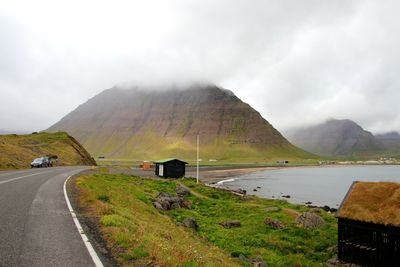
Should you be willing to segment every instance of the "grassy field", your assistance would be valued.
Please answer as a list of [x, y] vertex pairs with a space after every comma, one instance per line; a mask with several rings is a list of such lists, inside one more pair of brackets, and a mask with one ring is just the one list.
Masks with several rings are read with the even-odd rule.
[[[303, 206], [290, 204], [285, 201], [270, 200], [254, 197], [242, 198], [225, 191], [207, 187], [201, 184], [197, 185], [193, 179], [157, 180], [121, 175], [114, 175], [103, 173], [82, 176], [76, 179], [76, 185], [80, 192], [79, 206], [83, 207], [85, 215], [97, 218], [103, 236], [116, 259], [122, 266], [142, 266], [150, 263], [159, 266], [249, 266], [248, 261], [237, 258], [241, 255], [248, 259], [261, 258], [270, 266], [324, 266], [327, 260], [334, 256], [337, 234], [337, 222], [333, 215], [320, 210], [315, 210], [327, 221], [323, 227], [312, 229], [304, 229], [298, 226], [295, 221], [296, 216], [311, 209]], [[174, 193], [178, 183], [183, 183], [194, 192], [188, 198], [192, 203], [192, 209], [177, 209], [169, 211], [160, 211], [153, 207], [153, 200], [158, 192], [167, 192]], [[266, 217], [278, 219], [287, 226], [283, 229], [273, 229], [263, 223]], [[197, 232], [183, 227], [180, 223], [187, 217], [194, 217], [199, 225]], [[240, 220], [241, 227], [227, 229], [218, 224], [227, 220]], [[267, 207], [276, 207], [276, 211], [268, 212]]]
[[29, 168], [33, 159], [48, 155], [57, 155], [59, 158], [59, 165], [94, 165], [96, 164], [87, 151], [73, 138], [64, 132], [58, 132], [56, 133], [39, 133], [23, 135], [10, 134], [8, 135], [0, 135], [0, 169], [8, 169]]

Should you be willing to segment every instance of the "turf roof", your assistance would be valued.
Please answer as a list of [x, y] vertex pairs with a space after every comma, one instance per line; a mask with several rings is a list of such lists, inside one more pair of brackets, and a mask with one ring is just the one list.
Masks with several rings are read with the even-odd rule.
[[188, 163], [178, 159], [174, 158], [169, 158], [165, 159], [161, 159], [153, 162], [156, 163], [164, 163], [175, 160], [180, 161], [186, 164], [188, 164]]
[[338, 212], [338, 217], [343, 218], [373, 223], [400, 227], [400, 183], [388, 182], [355, 182], [350, 189]]

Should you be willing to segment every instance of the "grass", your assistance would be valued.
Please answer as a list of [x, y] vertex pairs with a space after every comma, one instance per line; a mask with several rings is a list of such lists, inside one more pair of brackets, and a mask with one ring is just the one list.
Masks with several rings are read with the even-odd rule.
[[388, 182], [358, 182], [354, 183], [348, 196], [340, 211], [339, 216], [342, 218], [346, 218], [359, 221], [364, 221], [379, 224], [396, 226], [400, 226], [400, 216], [398, 212], [398, 208], [400, 203], [400, 186], [398, 183]]
[[64, 132], [50, 133], [43, 133], [45, 132], [25, 135], [18, 135], [14, 134], [6, 135], [0, 135], [0, 169], [10, 169], [29, 168], [33, 159], [47, 155], [57, 155], [59, 158], [59, 165], [94, 165], [95, 163], [88, 152], [73, 138]]
[[[309, 208], [279, 200], [272, 200], [250, 197], [245, 200], [226, 191], [210, 188], [191, 179], [166, 180], [142, 178], [125, 175], [109, 174], [94, 174], [77, 177], [76, 184], [80, 191], [80, 204], [88, 215], [98, 218], [101, 230], [109, 248], [116, 259], [123, 266], [141, 266], [147, 264], [162, 266], [247, 266], [248, 262], [237, 259], [241, 254], [248, 258], [261, 258], [271, 266], [324, 266], [327, 260], [334, 256], [331, 248], [335, 248], [337, 235], [337, 222], [334, 216], [321, 210], [317, 210], [327, 223], [322, 227], [314, 229], [303, 229], [296, 225], [295, 220], [296, 215], [309, 210]], [[197, 194], [191, 194], [188, 198], [192, 203], [192, 209], [179, 209], [168, 211], [159, 211], [153, 207], [153, 199], [159, 191], [174, 193], [178, 183], [182, 183]], [[270, 228], [262, 222], [267, 216], [281, 221], [286, 225], [285, 229], [278, 230]], [[184, 228], [180, 224], [186, 217], [194, 217], [200, 227], [197, 232]], [[241, 227], [226, 229], [218, 224], [227, 220], [240, 220]], [[277, 211], [267, 213], [266, 208], [271, 206], [278, 207]]]

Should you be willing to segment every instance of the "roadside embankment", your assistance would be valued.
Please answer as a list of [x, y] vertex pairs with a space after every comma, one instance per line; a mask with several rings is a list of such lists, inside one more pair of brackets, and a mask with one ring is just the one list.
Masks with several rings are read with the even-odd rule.
[[[100, 235], [104, 238], [107, 248], [121, 266], [140, 266], [144, 265], [169, 266], [249, 266], [257, 262], [265, 263], [269, 266], [312, 266], [326, 263], [335, 253], [337, 230], [334, 216], [319, 209], [313, 209], [299, 205], [294, 205], [282, 200], [272, 200], [249, 196], [244, 198], [223, 190], [208, 187], [201, 183], [197, 184], [194, 179], [183, 179], [169, 180], [153, 178], [142, 178], [128, 175], [103, 173], [80, 176], [76, 179], [75, 185], [79, 193], [78, 203], [84, 215], [96, 219]], [[307, 218], [312, 218], [316, 225], [309, 222]], [[190, 191], [182, 193], [186, 188]]]
[[80, 165], [96, 165], [95, 161], [82, 145], [71, 136], [64, 132], [50, 133], [46, 133], [38, 133], [23, 135], [9, 134], [11, 135], [0, 135], [0, 169], [11, 169], [30, 168], [30, 164], [34, 158], [52, 155], [56, 155], [58, 158], [57, 166]]

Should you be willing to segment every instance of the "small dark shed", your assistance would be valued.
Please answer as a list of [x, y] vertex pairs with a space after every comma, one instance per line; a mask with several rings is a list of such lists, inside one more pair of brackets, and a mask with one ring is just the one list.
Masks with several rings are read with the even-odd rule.
[[364, 266], [400, 266], [400, 184], [389, 182], [354, 182], [348, 192], [339, 209], [337, 214], [338, 220], [338, 256], [339, 260], [358, 264]]
[[160, 177], [169, 178], [175, 178], [184, 177], [185, 175], [185, 168], [188, 163], [174, 158], [170, 158], [168, 159], [164, 159], [153, 162], [155, 163], [155, 174]]

